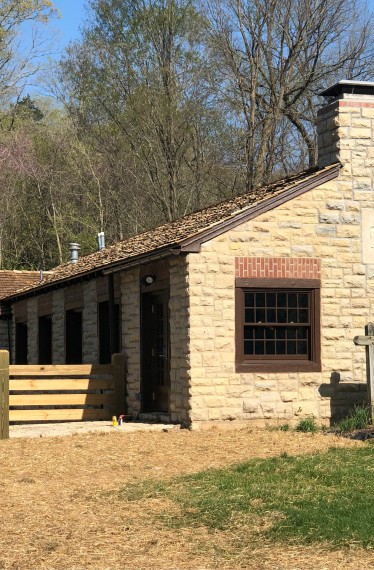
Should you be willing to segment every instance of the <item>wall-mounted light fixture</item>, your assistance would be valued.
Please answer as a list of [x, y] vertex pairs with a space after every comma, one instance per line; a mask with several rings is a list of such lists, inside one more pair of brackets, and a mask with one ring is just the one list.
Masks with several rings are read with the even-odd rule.
[[147, 275], [143, 277], [142, 277], [140, 281], [141, 284], [145, 286], [148, 286], [153, 284], [156, 280], [156, 276], [154, 275]]

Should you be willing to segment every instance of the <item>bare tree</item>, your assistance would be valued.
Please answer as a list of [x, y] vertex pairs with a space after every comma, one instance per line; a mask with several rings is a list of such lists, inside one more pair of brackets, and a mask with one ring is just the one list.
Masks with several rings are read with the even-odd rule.
[[277, 150], [281, 145], [285, 151], [285, 139], [295, 131], [305, 146], [308, 166], [316, 164], [316, 145], [314, 128], [316, 95], [319, 90], [339, 77], [367, 79], [373, 75], [373, 37], [367, 8], [358, 0], [255, 0], [208, 0], [207, 8], [210, 16], [211, 26], [212, 49], [220, 64], [223, 99], [236, 113], [238, 124], [243, 130], [243, 152], [246, 168], [246, 188], [250, 189], [270, 179], [276, 169], [287, 163], [295, 164], [294, 146], [280, 158]]

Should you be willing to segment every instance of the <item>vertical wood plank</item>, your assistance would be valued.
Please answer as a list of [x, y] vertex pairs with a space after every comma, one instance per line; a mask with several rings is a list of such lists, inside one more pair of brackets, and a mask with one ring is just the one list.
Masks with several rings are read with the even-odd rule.
[[126, 413], [126, 384], [125, 355], [117, 353], [112, 356], [113, 373], [114, 385], [114, 413], [118, 416]]
[[[367, 348], [367, 373], [368, 395], [368, 401], [370, 406], [372, 419], [374, 423], [374, 345], [368, 345]], [[374, 324], [371, 322], [366, 325], [365, 331], [366, 336], [374, 336]]]
[[0, 439], [9, 439], [9, 355], [8, 351], [0, 351]]

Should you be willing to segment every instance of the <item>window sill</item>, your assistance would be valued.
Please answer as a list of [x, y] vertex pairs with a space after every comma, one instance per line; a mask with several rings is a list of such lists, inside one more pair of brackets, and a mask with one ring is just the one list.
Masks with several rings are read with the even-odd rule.
[[248, 373], [259, 372], [270, 372], [268, 373], [282, 372], [286, 373], [291, 372], [321, 372], [321, 363], [312, 361], [286, 361], [282, 360], [264, 361], [246, 361], [236, 362], [236, 367], [235, 365], [236, 372]]

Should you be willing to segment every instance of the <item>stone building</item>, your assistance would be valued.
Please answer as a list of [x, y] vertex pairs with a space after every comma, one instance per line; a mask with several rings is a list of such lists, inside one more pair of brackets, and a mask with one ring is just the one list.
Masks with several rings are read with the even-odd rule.
[[362, 400], [366, 379], [365, 350], [353, 344], [353, 336], [363, 333], [365, 324], [373, 318], [374, 282], [374, 83], [343, 81], [323, 92], [326, 103], [318, 112], [319, 167], [292, 176], [129, 239], [55, 269], [38, 284], [8, 296], [3, 303], [12, 313], [13, 358], [31, 363], [107, 362], [113, 352], [120, 350], [127, 356], [127, 411], [132, 415], [162, 414], [171, 420], [195, 427], [225, 421], [268, 423], [290, 423], [309, 414], [326, 422], [343, 411], [349, 403]]
[[[21, 271], [9, 270], [0, 270], [0, 304], [2, 298], [4, 298], [14, 293], [19, 289], [32, 286], [39, 282], [40, 278], [40, 272], [36, 271], [29, 271], [25, 270]], [[11, 346], [11, 319], [12, 315], [8, 305], [0, 305], [0, 350], [10, 350]]]

